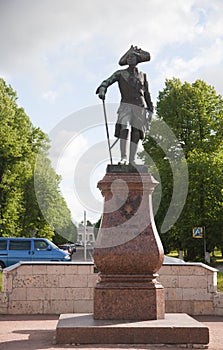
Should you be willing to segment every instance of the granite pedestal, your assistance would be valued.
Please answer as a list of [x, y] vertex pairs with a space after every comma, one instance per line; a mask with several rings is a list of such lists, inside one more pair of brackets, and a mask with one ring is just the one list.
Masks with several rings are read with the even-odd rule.
[[165, 314], [165, 306], [164, 289], [157, 279], [157, 272], [162, 266], [164, 255], [162, 246], [154, 220], [152, 206], [152, 193], [157, 183], [148, 172], [144, 166], [135, 167], [109, 165], [103, 179], [99, 181], [98, 186], [104, 198], [104, 204], [103, 215], [94, 251], [94, 260], [99, 272], [99, 279], [94, 291], [94, 314], [75, 314], [61, 315], [56, 330], [56, 342], [63, 344], [69, 343], [80, 344], [198, 344], [206, 345], [209, 341], [209, 331], [207, 327], [185, 314]]
[[208, 327], [197, 321], [185, 314], [166, 314], [166, 319], [149, 321], [129, 321], [95, 320], [92, 314], [66, 314], [60, 316], [56, 331], [56, 340], [57, 344], [157, 344], [176, 344], [184, 346], [190, 344], [192, 345], [199, 344], [203, 346], [209, 344], [209, 331]]
[[147, 168], [143, 166], [134, 167], [124, 166], [116, 166], [115, 165], [107, 167], [107, 172], [103, 179], [99, 181], [98, 186], [104, 198], [104, 206], [103, 215], [94, 252], [94, 260], [97, 267], [100, 272], [99, 276], [100, 278], [94, 293], [94, 319], [130, 320], [142, 320], [163, 319], [165, 313], [164, 290], [162, 286], [157, 280], [157, 276], [156, 272], [161, 268], [164, 256], [162, 245], [154, 222], [152, 206], [152, 193], [157, 183], [148, 172]]

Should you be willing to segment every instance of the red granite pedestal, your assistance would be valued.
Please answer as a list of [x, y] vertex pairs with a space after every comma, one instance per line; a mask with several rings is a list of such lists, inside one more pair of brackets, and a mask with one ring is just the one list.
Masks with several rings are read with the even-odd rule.
[[146, 320], [163, 319], [165, 314], [165, 309], [164, 290], [161, 284], [157, 280], [157, 272], [162, 265], [164, 255], [162, 245], [154, 222], [152, 206], [152, 193], [157, 183], [151, 176], [143, 165], [135, 169], [127, 167], [117, 166], [109, 166], [105, 177], [97, 184], [104, 198], [104, 208], [103, 215], [94, 252], [94, 260], [97, 267], [100, 272], [100, 279], [95, 289], [94, 298], [94, 319], [121, 320]]
[[[124, 276], [120, 275], [119, 277], [119, 281], [117, 283], [117, 276], [106, 276], [106, 278], [102, 277], [102, 279], [95, 289], [94, 300], [94, 318], [104, 320], [143, 320], [164, 319], [164, 290], [162, 286], [156, 282], [152, 283], [148, 281], [139, 278], [139, 276]], [[115, 281], [112, 281], [113, 277]], [[121, 278], [124, 281], [120, 281]]]
[[177, 348], [182, 346], [183, 348], [195, 346], [195, 344], [197, 349], [206, 348], [209, 341], [209, 328], [186, 314], [166, 314], [165, 319], [148, 321], [123, 321], [95, 320], [91, 314], [65, 314], [60, 316], [56, 331], [56, 344], [104, 344], [108, 345], [115, 344], [143, 344], [151, 347], [159, 345], [163, 347], [165, 345], [177, 345]]
[[188, 346], [187, 345], [199, 344], [206, 347], [209, 341], [209, 328], [185, 314], [165, 314], [164, 290], [162, 286], [157, 280], [157, 272], [162, 265], [164, 257], [162, 245], [154, 222], [152, 206], [152, 193], [157, 183], [150, 175], [145, 167], [111, 166], [107, 168], [106, 176], [97, 184], [104, 198], [104, 206], [103, 215], [94, 252], [94, 260], [99, 272], [99, 279], [94, 292], [94, 314], [73, 314], [61, 315], [56, 330], [56, 343], [61, 344], [71, 343], [78, 344], [169, 344]]

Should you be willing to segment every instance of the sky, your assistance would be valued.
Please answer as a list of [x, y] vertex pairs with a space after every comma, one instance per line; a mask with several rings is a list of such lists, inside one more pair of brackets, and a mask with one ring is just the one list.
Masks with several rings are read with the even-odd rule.
[[[136, 1], [124, 0], [105, 1], [101, 0], [0, 0], [0, 76], [17, 92], [19, 104], [30, 118], [35, 127], [39, 127], [50, 136], [52, 146], [50, 155], [54, 168], [62, 177], [61, 190], [72, 213], [73, 220], [80, 222], [83, 218], [83, 212], [87, 211], [87, 218], [94, 222], [100, 217], [102, 202], [101, 194], [97, 188], [97, 182], [103, 177], [106, 165], [109, 161], [102, 106], [95, 92], [98, 85], [115, 71], [121, 68], [118, 64], [120, 58], [133, 44], [151, 53], [151, 61], [139, 65], [139, 69], [146, 73], [149, 81], [150, 92], [155, 106], [158, 94], [165, 87], [165, 79], [179, 78], [182, 82], [186, 81], [191, 82], [200, 79], [213, 86], [222, 95], [223, 77], [223, 0], [140, 0]], [[115, 83], [109, 89], [106, 96], [106, 104], [112, 143], [113, 141], [113, 130], [118, 103], [120, 99], [118, 88]], [[115, 161], [119, 158], [118, 148], [114, 146], [113, 155]]]

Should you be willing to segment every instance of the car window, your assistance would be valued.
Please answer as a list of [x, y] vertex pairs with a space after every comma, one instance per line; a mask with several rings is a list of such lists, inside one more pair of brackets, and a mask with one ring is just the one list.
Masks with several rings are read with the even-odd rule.
[[0, 250], [6, 250], [7, 246], [7, 240], [0, 240]]
[[39, 241], [34, 241], [34, 249], [37, 250], [47, 250], [48, 246], [47, 242], [46, 242], [42, 240], [37, 240]]
[[50, 242], [50, 244], [53, 249], [57, 249], [58, 250], [59, 249], [58, 246], [57, 246], [52, 242]]
[[31, 246], [31, 241], [27, 240], [28, 241], [24, 240], [11, 240], [9, 246], [9, 250], [30, 250]]

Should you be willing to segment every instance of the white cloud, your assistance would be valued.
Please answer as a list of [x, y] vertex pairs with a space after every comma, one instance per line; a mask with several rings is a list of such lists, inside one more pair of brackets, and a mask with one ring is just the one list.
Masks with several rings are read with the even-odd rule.
[[[5, 71], [5, 76], [23, 76], [27, 74], [33, 80], [33, 84], [38, 87], [45, 99], [51, 102], [55, 101], [57, 91], [60, 85], [72, 79], [78, 81], [95, 82], [101, 71], [107, 71], [106, 65], [117, 62], [121, 54], [133, 44], [143, 47], [151, 52], [152, 60], [165, 68], [165, 57], [163, 60], [163, 53], [168, 56], [172, 55], [171, 61], [167, 62], [176, 75], [180, 69], [184, 69], [184, 59], [187, 63], [186, 70], [198, 67], [204, 63], [206, 67], [210, 63], [199, 58], [200, 53], [210, 49], [210, 42], [217, 42], [222, 34], [222, 2], [218, 0], [209, 1], [205, 0], [175, 0], [168, 2], [164, 0], [141, 0], [136, 4], [127, 0], [107, 2], [100, 0], [84, 0], [80, 3], [72, 0], [41, 0], [37, 1], [21, 0], [19, 1], [0, 2], [0, 29], [1, 51], [0, 61], [1, 69]], [[178, 52], [179, 44], [186, 54], [190, 50], [190, 56], [187, 61], [180, 51]], [[211, 59], [217, 52], [213, 50]], [[103, 66], [99, 67], [103, 61]]]
[[[196, 79], [200, 79], [205, 80], [208, 71], [213, 71], [215, 66], [219, 66], [219, 74], [221, 70], [220, 66], [223, 62], [223, 47], [221, 39], [217, 39], [207, 48], [201, 47], [196, 53], [187, 59], [183, 57], [176, 56], [172, 58], [161, 61], [163, 62], [157, 68], [159, 71], [162, 82], [166, 78], [176, 77], [185, 80], [195, 81]], [[212, 79], [212, 85], [220, 86], [219, 85], [221, 78], [215, 74], [214, 79]]]
[[[66, 114], [99, 102], [94, 91], [101, 81], [119, 68], [118, 61], [121, 55], [133, 44], [150, 51], [152, 59], [150, 63], [143, 64], [141, 69], [148, 74], [154, 103], [159, 90], [163, 88], [165, 78], [177, 77], [183, 80], [192, 81], [199, 79], [206, 80], [222, 94], [223, 36], [222, 32], [223, 10], [223, 0], [140, 0], [136, 2], [127, 0], [106, 1], [102, 0], [83, 0], [79, 2], [75, 0], [40, 0], [36, 1], [24, 0], [14, 0], [8, 1], [0, 0], [0, 38], [1, 46], [0, 65], [3, 79], [10, 80], [10, 84], [23, 92], [22, 101], [24, 109], [28, 108], [31, 119], [35, 119], [35, 124], [46, 130], [56, 125]], [[54, 142], [52, 161], [56, 168], [59, 164], [58, 172], [62, 171], [64, 177], [72, 178], [71, 169], [82, 152], [92, 146], [88, 140], [95, 142], [95, 135], [82, 135], [78, 142], [71, 147], [70, 140], [76, 137], [75, 130], [62, 128], [58, 137]], [[117, 86], [109, 88], [106, 102], [113, 98], [113, 101], [118, 102]], [[92, 175], [90, 180], [95, 182], [97, 176]], [[87, 114], [86, 119], [90, 120], [91, 114]], [[105, 140], [104, 132], [101, 139]], [[99, 120], [103, 120], [101, 113]], [[60, 158], [61, 164], [57, 163]]]
[[[182, 54], [183, 48], [185, 53], [191, 52], [186, 70], [191, 69], [191, 62], [195, 70], [204, 62], [206, 66], [211, 63], [200, 59], [200, 53], [210, 49], [210, 43], [216, 42], [222, 36], [222, 2], [218, 0], [209, 1], [205, 0], [175, 0], [168, 2], [164, 0], [141, 0], [136, 4], [127, 0], [107, 2], [100, 0], [84, 0], [80, 2], [69, 0], [41, 0], [37, 1], [22, 0], [18, 1], [0, 2], [0, 29], [1, 51], [0, 61], [1, 69], [5, 71], [5, 76], [21, 76], [28, 75], [47, 101], [55, 101], [56, 94], [49, 91], [58, 91], [60, 84], [73, 80], [94, 83], [103, 72], [107, 71], [112, 62], [116, 67], [120, 55], [132, 44], [137, 45], [149, 50], [152, 56], [152, 61], [165, 67], [165, 59], [162, 55], [172, 56], [171, 61], [167, 62], [176, 75], [181, 67], [184, 68], [183, 61], [187, 61]], [[216, 50], [211, 53], [216, 57]], [[178, 53], [179, 45], [182, 49]]]
[[47, 102], [48, 100], [50, 104], [51, 103], [55, 102], [56, 99], [58, 95], [56, 91], [48, 90], [50, 91], [45, 91], [47, 92], [43, 93], [43, 99], [47, 100]]
[[[17, 67], [25, 69], [34, 61], [44, 66], [44, 61], [48, 54], [52, 53], [56, 55], [58, 51], [66, 51], [76, 55], [76, 57], [83, 57], [86, 52], [96, 54], [97, 50], [106, 48], [117, 55], [123, 50], [127, 49], [129, 45], [133, 43], [145, 46], [156, 52], [163, 46], [178, 41], [187, 41], [193, 37], [197, 19], [197, 14], [192, 12], [193, 0], [167, 2], [163, 0], [140, 0], [137, 5], [133, 2], [115, 0], [111, 2], [106, 2], [102, 0], [84, 0], [80, 3], [72, 0], [41, 0], [37, 2], [31, 2], [27, 0], [20, 0], [19, 7], [17, 2], [2, 2], [1, 9], [1, 29], [2, 34], [1, 41], [3, 49], [1, 53], [1, 60], [5, 67], [17, 61]], [[75, 64], [76, 59], [73, 55], [72, 60]]]

